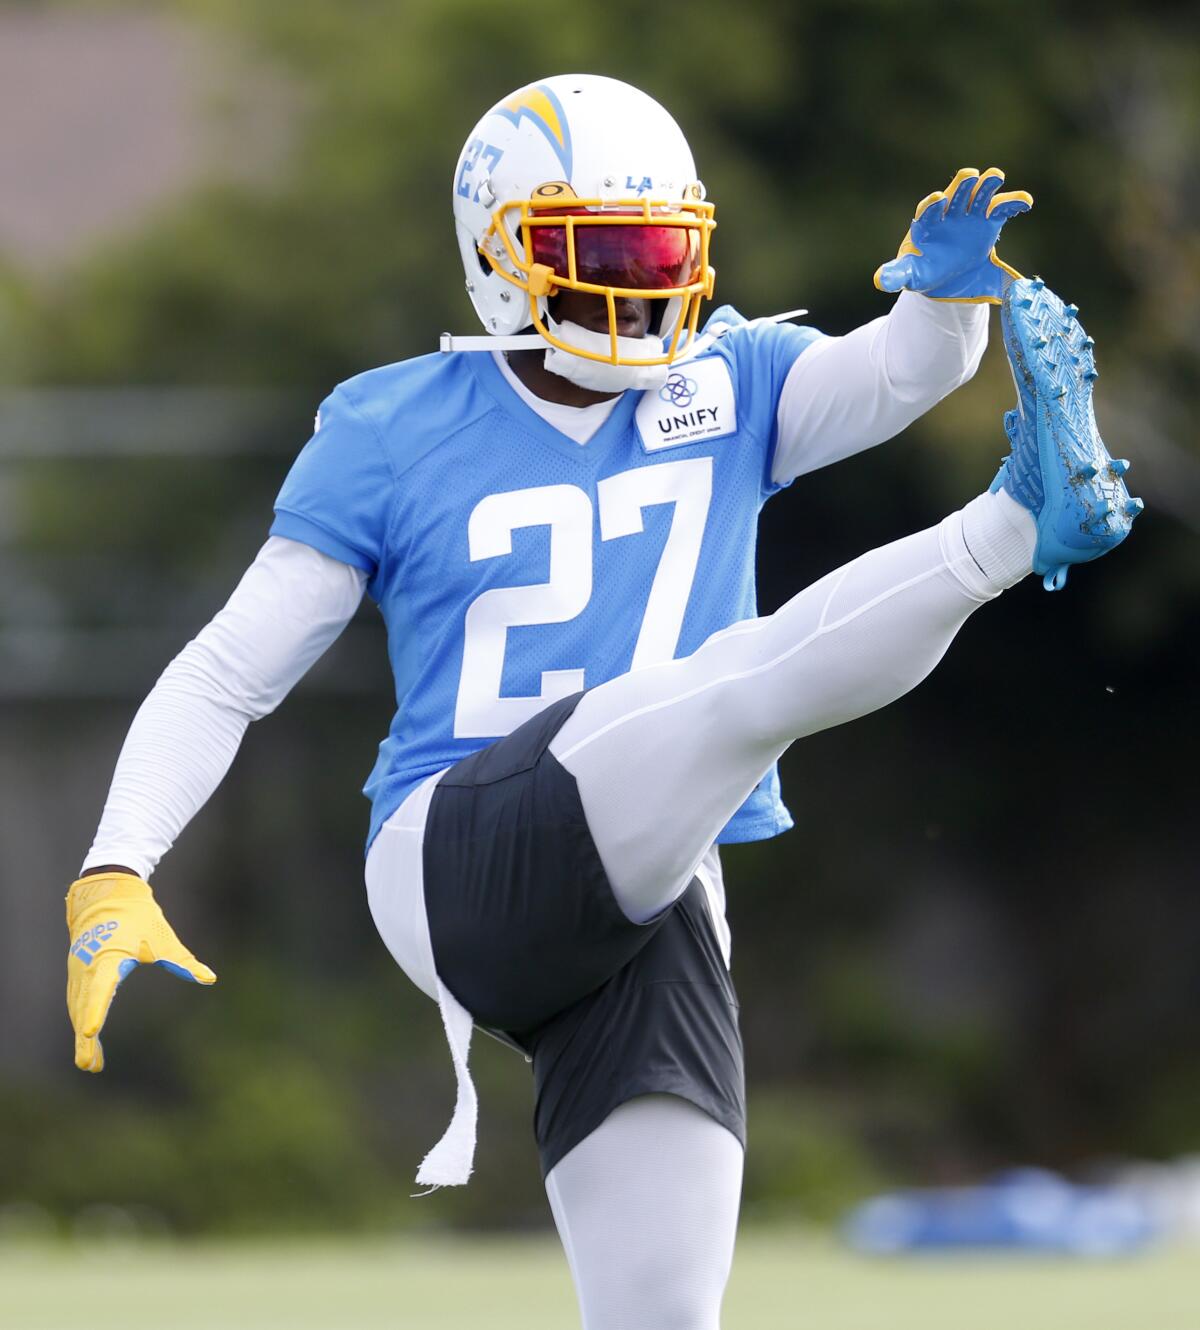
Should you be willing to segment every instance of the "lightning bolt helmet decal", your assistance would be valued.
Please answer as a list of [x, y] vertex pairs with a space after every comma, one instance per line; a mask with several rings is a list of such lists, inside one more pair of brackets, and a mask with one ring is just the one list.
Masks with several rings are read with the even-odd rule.
[[561, 164], [563, 179], [570, 181], [572, 174], [573, 154], [569, 124], [561, 103], [552, 90], [544, 84], [533, 84], [517, 92], [493, 108], [492, 114], [501, 116], [518, 126], [523, 116], [528, 118], [546, 137]]

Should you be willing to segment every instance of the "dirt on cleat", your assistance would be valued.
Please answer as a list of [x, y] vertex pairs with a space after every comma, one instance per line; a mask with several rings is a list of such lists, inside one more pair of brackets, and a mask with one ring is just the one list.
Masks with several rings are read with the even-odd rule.
[[[1129, 462], [1110, 458], [1097, 429], [1092, 404], [1092, 386], [1097, 377], [1092, 351], [1094, 344], [1076, 320], [1077, 306], [1064, 304], [1039, 278], [1014, 280], [1006, 290], [1001, 309], [1002, 330], [1018, 394], [1018, 410], [1006, 414], [1004, 424], [1013, 448], [992, 485], [1004, 488], [1033, 513], [1038, 526], [1038, 543], [1034, 558], [1034, 570], [1043, 574], [1048, 589], [1060, 589], [1071, 564], [1096, 559], [1125, 538], [1142, 503], [1132, 500], [1122, 479]], [[1046, 352], [1057, 337], [1052, 356]]]

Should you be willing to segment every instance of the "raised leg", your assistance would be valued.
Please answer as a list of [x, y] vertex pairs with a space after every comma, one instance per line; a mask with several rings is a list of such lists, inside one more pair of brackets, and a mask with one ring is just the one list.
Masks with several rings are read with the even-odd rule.
[[970, 613], [1031, 570], [1033, 519], [1008, 496], [987, 494], [932, 528], [864, 555], [807, 588], [771, 616], [741, 623], [713, 636], [692, 656], [621, 676], [588, 692], [550, 746], [555, 756], [574, 775], [600, 856], [625, 914], [640, 922], [659, 912], [680, 894], [718, 833], [775, 760], [794, 740], [876, 710], [908, 692], [933, 669]]

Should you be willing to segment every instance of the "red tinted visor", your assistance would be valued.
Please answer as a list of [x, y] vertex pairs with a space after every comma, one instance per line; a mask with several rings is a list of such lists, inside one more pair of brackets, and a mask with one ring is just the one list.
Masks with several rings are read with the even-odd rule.
[[[575, 280], [601, 286], [646, 290], [686, 287], [699, 279], [699, 236], [695, 227], [597, 223], [574, 226]], [[533, 262], [549, 266], [557, 276], [571, 279], [566, 226], [538, 225], [529, 227]]]

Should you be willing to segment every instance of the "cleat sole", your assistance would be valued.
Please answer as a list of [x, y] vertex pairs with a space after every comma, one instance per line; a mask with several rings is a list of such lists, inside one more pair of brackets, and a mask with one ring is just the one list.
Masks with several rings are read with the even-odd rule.
[[[1122, 479], [1129, 462], [1110, 457], [1097, 428], [1092, 403], [1092, 385], [1098, 376], [1092, 353], [1094, 343], [1076, 320], [1077, 307], [1065, 304], [1038, 278], [1013, 280], [1001, 306], [1002, 329], [1018, 394], [1017, 411], [1006, 414], [1004, 427], [1014, 447], [992, 486], [1005, 488], [1034, 514], [1039, 532], [1033, 570], [1043, 575], [1047, 589], [1061, 589], [1070, 565], [1100, 557], [1126, 538], [1142, 503], [1131, 498]], [[1055, 342], [1054, 357], [1045, 352]]]

